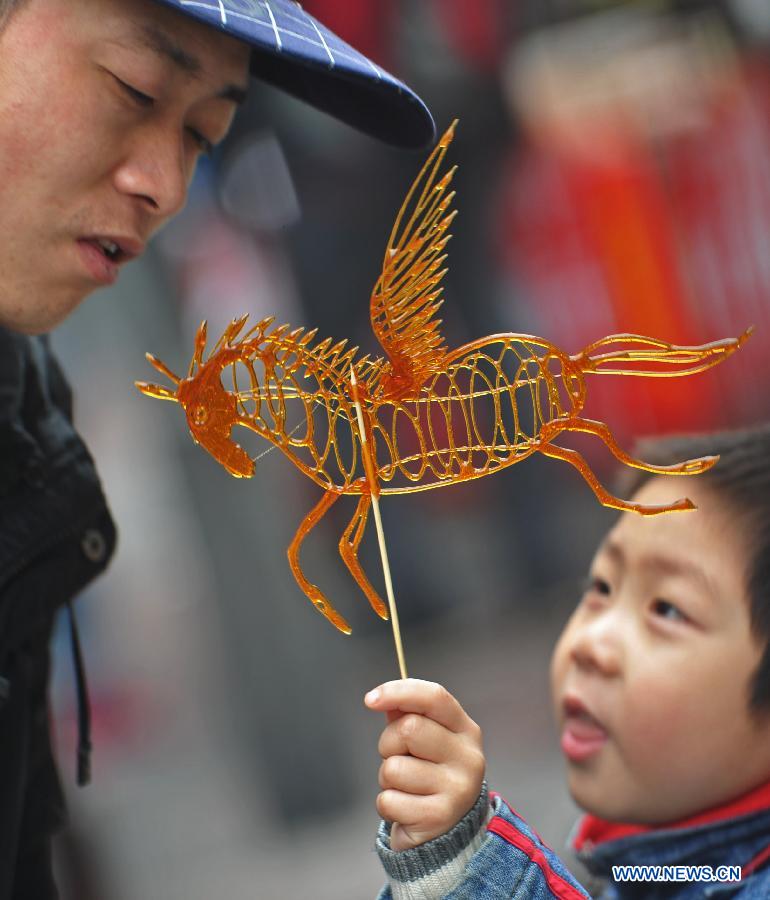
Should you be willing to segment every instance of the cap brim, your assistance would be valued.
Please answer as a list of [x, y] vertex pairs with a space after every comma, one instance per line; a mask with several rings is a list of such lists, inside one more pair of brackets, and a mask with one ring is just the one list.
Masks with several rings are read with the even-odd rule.
[[435, 139], [435, 127], [431, 114], [421, 99], [412, 90], [343, 41], [291, 0], [157, 0], [165, 5], [247, 43], [253, 49], [252, 72], [255, 77], [277, 87], [365, 133], [389, 143], [404, 147], [423, 148]]

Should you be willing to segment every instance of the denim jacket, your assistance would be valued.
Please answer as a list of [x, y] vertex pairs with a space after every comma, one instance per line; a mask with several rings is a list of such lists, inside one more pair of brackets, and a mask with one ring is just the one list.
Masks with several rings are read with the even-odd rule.
[[[692, 900], [711, 897], [717, 900], [766, 900], [770, 897], [770, 782], [721, 807], [663, 827], [627, 826], [584, 815], [573, 833], [572, 848], [591, 874], [599, 880], [592, 894], [598, 900]], [[514, 900], [555, 898], [573, 900], [590, 896], [567, 871], [561, 861], [499, 796], [492, 794], [490, 803], [483, 791], [475, 807], [450, 833], [411, 850], [396, 854], [389, 849], [387, 823], [381, 824], [376, 847], [390, 880], [388, 884], [377, 900]], [[631, 876], [679, 878], [706, 877], [721, 867], [740, 866], [740, 881], [670, 880], [615, 880], [612, 866], [670, 866], [669, 871], [637, 871]], [[486, 815], [478, 809], [479, 801], [487, 806]], [[707, 867], [696, 871], [677, 868], [681, 867]]]
[[390, 881], [379, 895], [378, 900], [523, 900], [548, 900], [555, 897], [561, 900], [584, 900], [589, 896], [578, 884], [559, 858], [503, 799], [495, 794], [488, 795], [485, 785], [475, 806], [451, 832], [408, 851], [396, 852], [389, 849], [389, 823], [381, 823], [377, 841], [377, 850]]
[[[626, 826], [607, 822], [592, 816], [583, 817], [573, 833], [572, 848], [591, 873], [605, 881], [604, 890], [597, 895], [603, 900], [690, 900], [710, 898], [744, 900], [765, 900], [770, 897], [770, 818], [770, 782], [725, 805], [663, 827]], [[720, 867], [736, 866], [741, 868], [741, 879], [735, 882], [695, 881], [619, 882], [613, 878], [612, 866], [631, 866], [708, 867], [705, 878]], [[692, 877], [692, 872], [679, 872], [683, 878]]]

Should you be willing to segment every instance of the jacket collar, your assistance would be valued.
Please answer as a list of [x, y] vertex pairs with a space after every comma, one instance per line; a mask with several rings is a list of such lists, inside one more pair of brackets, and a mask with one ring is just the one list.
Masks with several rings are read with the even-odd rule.
[[765, 852], [770, 844], [770, 781], [735, 799], [722, 805], [662, 826], [635, 825], [611, 822], [589, 814], [580, 819], [571, 837], [572, 849], [594, 874], [606, 874], [612, 864], [673, 864], [681, 862], [685, 853], [688, 863], [722, 865], [733, 864], [746, 866], [766, 860]]

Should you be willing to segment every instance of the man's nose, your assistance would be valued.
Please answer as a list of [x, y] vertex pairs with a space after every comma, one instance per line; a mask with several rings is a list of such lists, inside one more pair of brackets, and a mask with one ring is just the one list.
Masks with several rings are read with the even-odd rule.
[[606, 676], [613, 676], [619, 674], [622, 668], [623, 648], [623, 631], [621, 617], [617, 610], [605, 610], [593, 617], [590, 621], [581, 623], [577, 628], [573, 636], [570, 648], [570, 656], [579, 668], [588, 671], [594, 671]]
[[116, 170], [114, 175], [115, 185], [120, 192], [135, 198], [159, 225], [180, 211], [185, 204], [190, 177], [183, 139], [173, 133], [160, 134], [144, 140], [138, 137], [133, 147]]

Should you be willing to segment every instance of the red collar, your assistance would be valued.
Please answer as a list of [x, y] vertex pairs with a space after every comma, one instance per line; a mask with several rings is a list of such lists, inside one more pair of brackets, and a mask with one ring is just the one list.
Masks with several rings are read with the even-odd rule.
[[710, 809], [677, 821], [655, 826], [617, 823], [601, 819], [588, 813], [580, 821], [573, 842], [573, 848], [578, 851], [582, 849], [626, 837], [659, 831], [667, 831], [691, 828], [736, 818], [760, 811], [770, 809], [770, 781], [726, 804]]

